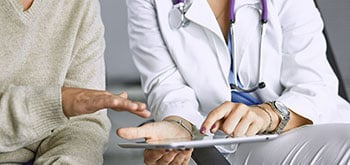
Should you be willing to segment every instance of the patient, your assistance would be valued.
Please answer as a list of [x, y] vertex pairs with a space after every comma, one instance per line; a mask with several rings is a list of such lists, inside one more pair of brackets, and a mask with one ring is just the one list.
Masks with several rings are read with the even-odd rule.
[[103, 153], [109, 136], [110, 122], [103, 108], [109, 108], [119, 111], [125, 110], [143, 117], [147, 117], [151, 114], [146, 109], [145, 104], [128, 100], [126, 93], [115, 95], [105, 91], [104, 40], [104, 28], [100, 17], [99, 0], [62, 0], [58, 1], [36, 0], [0, 0], [0, 118], [0, 164], [22, 164], [26, 163], [43, 164], [90, 164], [94, 165], [103, 163]]

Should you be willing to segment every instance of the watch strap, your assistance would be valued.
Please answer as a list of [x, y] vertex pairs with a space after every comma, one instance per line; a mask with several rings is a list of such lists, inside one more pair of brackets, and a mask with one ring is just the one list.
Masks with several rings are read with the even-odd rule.
[[287, 116], [284, 116], [281, 111], [281, 110], [278, 109], [275, 104], [277, 102], [275, 101], [271, 101], [269, 102], [265, 102], [278, 114], [280, 121], [277, 127], [274, 131], [271, 132], [273, 133], [280, 134], [283, 130], [287, 124], [289, 120], [289, 112]]

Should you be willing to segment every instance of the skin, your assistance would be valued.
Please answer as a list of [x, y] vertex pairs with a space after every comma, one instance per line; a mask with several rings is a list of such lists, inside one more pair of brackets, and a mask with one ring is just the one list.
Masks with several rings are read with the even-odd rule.
[[20, 2], [23, 6], [23, 11], [24, 11], [28, 10], [31, 6], [34, 0], [20, 0]]
[[[213, 133], [219, 130], [221, 130], [227, 134], [235, 137], [246, 136], [251, 136], [266, 131], [264, 130], [272, 131], [276, 130], [280, 122], [279, 115], [267, 104], [260, 104], [268, 111], [265, 111], [253, 106], [249, 106], [239, 103], [235, 103], [227, 101], [223, 103], [209, 113], [202, 125], [200, 131], [202, 134]], [[124, 128], [117, 130], [117, 134], [121, 137], [127, 139], [145, 138], [147, 140], [157, 140], [167, 138], [181, 137], [185, 135], [189, 136], [188, 132], [183, 128], [175, 123], [171, 123], [160, 121], [161, 122], [150, 123], [140, 127]], [[163, 150], [145, 150], [144, 157], [145, 164], [187, 164], [193, 150], [191, 149], [187, 152], [171, 151], [167, 152]], [[228, 12], [229, 0], [216, 1], [214, 0], [207, 0], [216, 17], [221, 29], [223, 36], [227, 42], [227, 36], [229, 28], [229, 17]], [[290, 119], [283, 131], [286, 131], [307, 124], [312, 124], [312, 121], [293, 112], [293, 110], [289, 109], [290, 113]], [[170, 119], [181, 120], [188, 125], [192, 124], [181, 117], [172, 116], [165, 119], [164, 120]], [[270, 118], [271, 114], [271, 125], [269, 128]]]
[[[239, 103], [225, 102], [215, 109], [209, 113], [206, 119], [203, 123], [200, 132], [205, 134], [209, 131], [213, 133], [217, 131], [217, 130], [221, 130], [227, 134], [235, 137], [246, 136], [251, 136], [266, 131], [272, 131], [276, 130], [280, 121], [279, 115], [272, 109], [272, 107], [265, 103], [260, 105], [263, 107], [271, 114], [272, 121], [270, 129], [268, 127], [270, 120], [269, 115], [264, 111], [259, 108], [252, 106], [247, 106], [243, 104]], [[295, 113], [289, 109], [290, 113], [290, 119], [283, 131], [285, 131], [304, 125], [313, 123], [311, 121]]]
[[229, 0], [220, 0], [221, 3], [217, 3], [219, 2], [215, 0], [208, 0], [208, 2], [216, 18], [218, 23], [220, 26], [222, 33], [222, 34], [226, 41], [227, 43], [227, 35], [229, 31], [229, 12], [226, 11], [229, 11]]
[[[186, 138], [190, 139], [191, 137], [190, 133], [183, 128], [183, 127], [178, 124], [171, 122], [165, 120], [178, 120], [186, 121], [186, 125], [190, 128], [191, 124], [185, 120], [179, 117], [171, 116], [162, 121], [150, 123], [144, 125], [140, 127], [119, 128], [117, 131], [118, 136], [129, 140], [133, 139], [144, 138], [148, 141], [166, 139], [177, 137], [178, 138]], [[147, 165], [163, 165], [169, 164], [180, 165], [184, 165], [189, 163], [193, 149], [175, 150], [156, 150], [146, 149], [144, 152], [144, 163]]]
[[[256, 107], [249, 107], [243, 104], [228, 102], [226, 102], [221, 105], [209, 113], [206, 119], [203, 123], [201, 129], [201, 133], [205, 133], [208, 131], [215, 132], [219, 129], [223, 131], [227, 134], [235, 136], [248, 136], [257, 134], [262, 132], [268, 129], [268, 131], [272, 131], [276, 129], [280, 121], [278, 114], [267, 104], [262, 104], [261, 106], [268, 110], [271, 115], [272, 119], [271, 127], [267, 128], [268, 124], [270, 121], [269, 115], [265, 112]], [[228, 11], [229, 5], [229, 0], [222, 0], [220, 4], [214, 0], [207, 0], [216, 17], [219, 25], [222, 31], [223, 35], [227, 43], [227, 35], [230, 27], [229, 22], [229, 12], [221, 12], [224, 11]], [[310, 120], [303, 117], [295, 113], [289, 109], [290, 113], [290, 119], [284, 130], [288, 130], [307, 124], [313, 124]]]
[[[277, 113], [267, 104], [261, 104], [271, 115], [272, 121], [271, 126], [269, 129], [270, 118], [267, 113], [259, 108], [238, 103], [225, 102], [209, 113], [200, 130], [202, 134], [214, 133], [219, 130], [221, 130], [227, 134], [235, 137], [256, 135], [256, 134], [264, 132], [265, 130], [272, 131], [276, 129], [280, 121]], [[123, 138], [131, 140], [132, 139], [144, 138], [148, 141], [153, 140], [158, 140], [177, 137], [179, 138], [183, 137], [190, 138], [190, 134], [183, 128], [177, 124], [164, 121], [169, 119], [176, 120], [182, 120], [190, 129], [191, 123], [180, 117], [175, 116], [171, 116], [161, 121], [147, 124], [143, 126], [139, 127], [121, 128], [117, 130], [117, 135]], [[163, 164], [188, 164], [190, 158], [193, 151], [193, 149], [186, 151], [177, 151], [155, 150], [146, 149], [144, 153], [144, 161], [146, 165]], [[284, 130], [285, 131], [307, 124], [311, 124], [312, 122], [296, 114], [291, 110], [290, 120]]]
[[146, 104], [139, 102], [131, 101], [127, 99], [127, 93], [123, 91], [120, 95], [116, 95], [106, 91], [86, 89], [77, 88], [73, 88], [63, 87], [62, 90], [62, 104], [63, 112], [67, 118], [80, 115], [93, 113], [99, 110], [103, 109], [108, 108], [112, 109], [116, 111], [127, 111], [129, 112], [145, 118], [150, 116], [150, 112], [146, 110]]
[[[138, 116], [146, 118], [150, 116], [150, 112], [146, 110], [146, 106], [144, 103], [131, 101], [127, 99], [127, 93], [124, 92], [118, 95], [116, 95], [106, 91], [94, 90], [87, 89], [75, 88], [62, 87], [62, 106], [63, 112], [67, 118], [80, 115], [93, 113], [99, 110], [103, 109], [108, 108], [112, 109], [116, 111], [127, 111], [134, 114], [138, 115]], [[34, 0], [19, 0], [23, 7], [23, 12], [29, 9], [33, 3]]]

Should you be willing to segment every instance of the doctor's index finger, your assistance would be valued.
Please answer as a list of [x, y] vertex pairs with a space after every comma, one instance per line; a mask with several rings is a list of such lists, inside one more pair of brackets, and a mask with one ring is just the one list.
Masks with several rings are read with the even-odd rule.
[[202, 128], [205, 128], [206, 130], [210, 130], [215, 123], [223, 119], [230, 113], [233, 108], [234, 105], [232, 103], [226, 102], [222, 104], [221, 105], [210, 112], [204, 121], [202, 125]]

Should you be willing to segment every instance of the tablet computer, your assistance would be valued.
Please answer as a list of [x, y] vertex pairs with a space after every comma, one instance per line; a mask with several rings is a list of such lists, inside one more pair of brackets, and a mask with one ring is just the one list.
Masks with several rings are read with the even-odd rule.
[[224, 145], [242, 143], [253, 142], [262, 141], [266, 141], [274, 139], [279, 135], [275, 134], [270, 134], [268, 135], [258, 135], [246, 137], [230, 137], [223, 135], [205, 136], [199, 137], [192, 139], [168, 139], [156, 141], [148, 141], [132, 142], [118, 143], [119, 146], [123, 148], [135, 148], [156, 149], [174, 149], [195, 148], [202, 148], [217, 145]]

